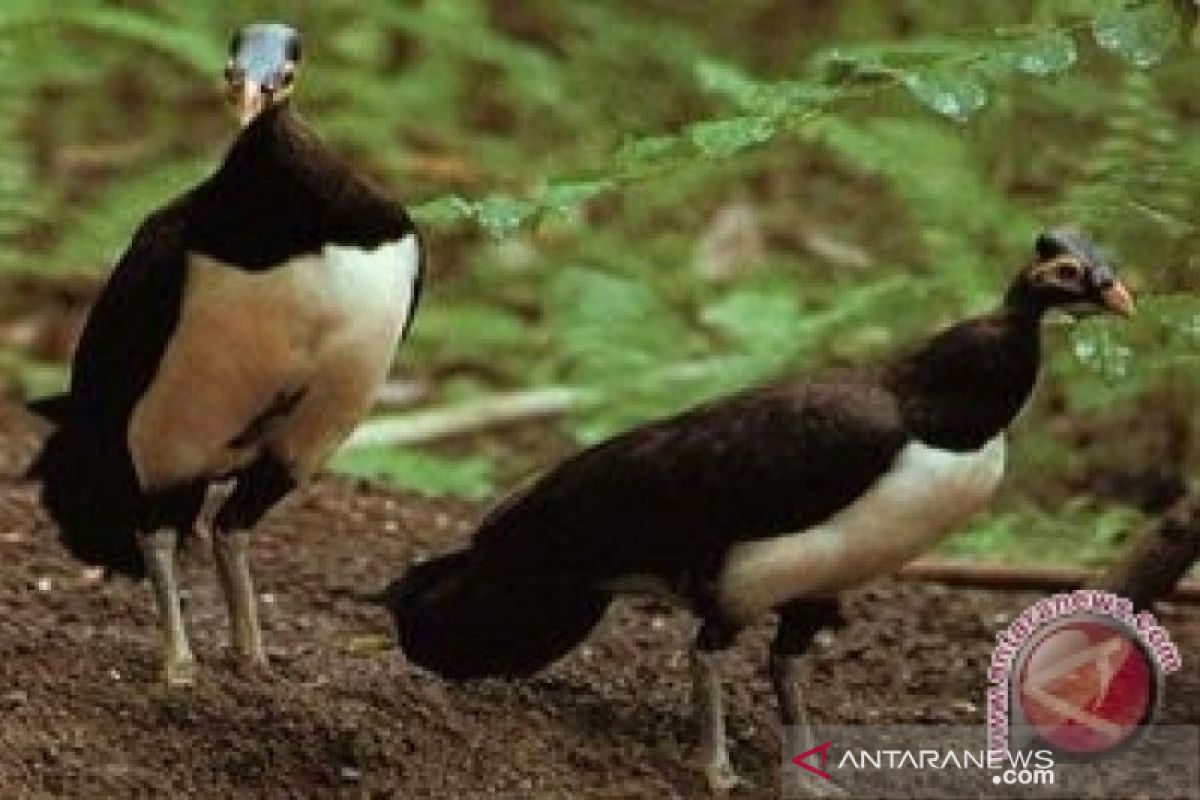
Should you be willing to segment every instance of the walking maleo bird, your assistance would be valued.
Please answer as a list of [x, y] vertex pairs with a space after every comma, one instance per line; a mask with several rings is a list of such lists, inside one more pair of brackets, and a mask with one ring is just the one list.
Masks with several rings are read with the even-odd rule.
[[956, 324], [891, 364], [755, 389], [625, 433], [576, 455], [495, 509], [480, 525], [469, 548], [414, 566], [380, 596], [394, 614], [399, 644], [412, 661], [451, 679], [528, 675], [558, 659], [589, 634], [617, 592], [654, 590], [685, 601], [702, 622], [693, 649], [693, 675], [701, 725], [703, 766], [714, 789], [735, 784], [725, 742], [721, 694], [714, 659], [747, 623], [774, 609], [780, 615], [769, 670], [793, 755], [810, 747], [795, 661], [820, 629], [837, 619], [837, 592], [897, 569], [987, 504], [1003, 474], [1006, 429], [1030, 396], [1039, 371], [1039, 323], [1050, 309], [1133, 311], [1132, 298], [1095, 245], [1074, 231], [1055, 231], [1038, 237], [1034, 257], [1016, 277], [996, 311]]
[[257, 668], [266, 664], [247, 557], [249, 533], [265, 513], [325, 460], [369, 407], [417, 305], [422, 257], [417, 234], [406, 212], [337, 160], [292, 110], [290, 101], [301, 56], [299, 33], [284, 24], [252, 24], [235, 34], [225, 72], [227, 90], [243, 127], [216, 173], [145, 219], [100, 295], [78, 343], [68, 395], [48, 404], [59, 422], [32, 471], [44, 480], [43, 499], [70, 551], [88, 563], [151, 581], [164, 635], [166, 682], [180, 685], [193, 681], [194, 665], [182, 619], [175, 565], [177, 541], [191, 532], [211, 481], [233, 478], [234, 488], [214, 518], [214, 550], [231, 622], [232, 644], [241, 662]]

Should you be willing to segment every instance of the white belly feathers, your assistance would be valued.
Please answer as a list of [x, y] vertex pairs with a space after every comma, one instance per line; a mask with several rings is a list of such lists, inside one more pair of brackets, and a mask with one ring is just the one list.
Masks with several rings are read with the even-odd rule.
[[[263, 272], [248, 272], [201, 255], [190, 255], [179, 320], [152, 383], [135, 408], [129, 427], [129, 444], [142, 486], [152, 488], [225, 472], [247, 463], [266, 447], [303, 475], [317, 467], [367, 410], [390, 365], [400, 335], [412, 311], [419, 258], [417, 239], [413, 235], [369, 250], [335, 245]], [[280, 419], [271, 421], [253, 442], [232, 444], [256, 418], [288, 396], [299, 398]]]
[[721, 574], [719, 590], [723, 607], [736, 618], [748, 618], [800, 596], [826, 596], [896, 569], [931, 546], [987, 504], [1002, 477], [1005, 457], [1004, 434], [999, 435], [974, 452], [955, 453], [912, 441], [901, 451], [891, 469], [856, 501], [820, 525], [795, 533], [739, 544], [730, 551]]

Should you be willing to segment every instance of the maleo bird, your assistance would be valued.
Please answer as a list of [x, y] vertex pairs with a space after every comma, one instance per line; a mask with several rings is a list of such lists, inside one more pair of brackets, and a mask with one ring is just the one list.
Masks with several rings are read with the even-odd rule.
[[451, 679], [529, 675], [565, 654], [588, 634], [617, 592], [655, 590], [685, 601], [702, 622], [693, 647], [693, 679], [702, 733], [702, 765], [713, 788], [736, 784], [725, 742], [721, 692], [714, 659], [746, 624], [773, 609], [780, 615], [769, 667], [792, 754], [810, 748], [796, 663], [819, 630], [837, 619], [837, 592], [895, 570], [987, 504], [1003, 474], [1006, 429], [1029, 398], [1039, 372], [1039, 324], [1050, 309], [1105, 309], [1130, 315], [1134, 301], [1096, 246], [1081, 235], [1064, 229], [1039, 236], [1033, 259], [1019, 272], [996, 311], [951, 326], [909, 354], [880, 366], [755, 389], [625, 433], [574, 456], [498, 507], [482, 521], [469, 548], [416, 565], [380, 595], [394, 616], [400, 645], [411, 661]]
[[405, 211], [339, 162], [292, 111], [290, 101], [301, 53], [300, 36], [291, 26], [250, 24], [234, 36], [224, 78], [243, 127], [217, 172], [143, 221], [92, 310], [75, 354], [69, 392], [64, 398], [42, 403], [59, 422], [32, 471], [44, 480], [43, 499], [70, 551], [89, 564], [151, 581], [164, 637], [166, 683], [187, 684], [194, 679], [194, 663], [182, 620], [175, 564], [177, 542], [192, 531], [210, 482], [232, 478], [234, 487], [214, 518], [214, 548], [237, 658], [248, 667], [263, 667], [265, 659], [247, 555], [249, 533], [265, 513], [325, 460], [367, 410], [392, 361], [418, 301], [422, 256], [416, 231]]

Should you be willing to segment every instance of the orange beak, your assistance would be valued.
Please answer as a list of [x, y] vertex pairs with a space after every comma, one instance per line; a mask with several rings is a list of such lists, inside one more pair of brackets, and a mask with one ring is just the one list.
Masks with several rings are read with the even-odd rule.
[[1135, 313], [1135, 305], [1133, 297], [1124, 284], [1119, 281], [1115, 281], [1112, 285], [1102, 291], [1102, 297], [1104, 305], [1107, 309], [1122, 316], [1129, 317]]
[[235, 102], [241, 126], [246, 128], [264, 108], [267, 98], [260, 85], [254, 80], [246, 79], [242, 83]]

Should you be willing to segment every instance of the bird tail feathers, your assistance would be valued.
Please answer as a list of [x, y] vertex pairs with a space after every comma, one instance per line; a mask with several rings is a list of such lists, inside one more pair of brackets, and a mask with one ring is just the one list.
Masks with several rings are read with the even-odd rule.
[[43, 505], [59, 528], [61, 540], [70, 553], [86, 563], [137, 578], [144, 574], [144, 566], [136, 538], [137, 514], [140, 498], [136, 476], [129, 454], [122, 445], [109, 444], [81, 434], [68, 423], [62, 423], [48, 437], [40, 453], [29, 470], [29, 476], [42, 482], [41, 496]]
[[469, 550], [417, 564], [385, 591], [385, 601], [395, 620], [400, 646], [410, 660], [447, 678], [463, 680], [486, 677], [518, 677], [532, 674], [566, 654], [586, 636], [605, 613], [611, 595], [570, 581], [535, 580], [526, 576], [479, 576]]

